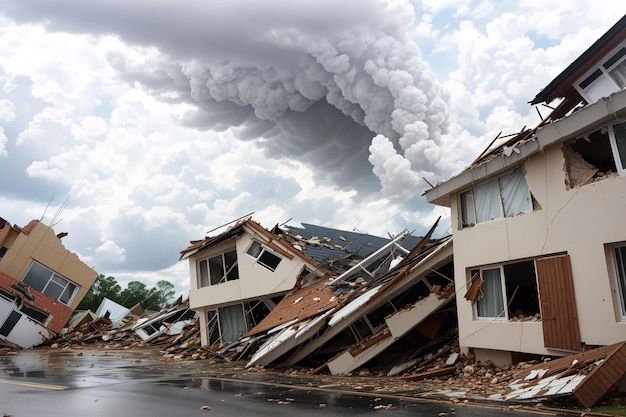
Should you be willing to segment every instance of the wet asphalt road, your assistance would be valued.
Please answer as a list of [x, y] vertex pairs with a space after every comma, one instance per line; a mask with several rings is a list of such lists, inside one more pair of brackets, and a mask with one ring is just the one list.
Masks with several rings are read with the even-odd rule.
[[[98, 352], [22, 351], [15, 354], [0, 355], [0, 416], [27, 417], [35, 416], [58, 417], [76, 416], [137, 417], [179, 416], [307, 416], [311, 415], [342, 416], [378, 415], [401, 416], [530, 416], [534, 414], [513, 412], [506, 410], [454, 405], [443, 402], [428, 402], [411, 399], [391, 398], [354, 394], [339, 391], [269, 381], [261, 374], [255, 375], [257, 381], [231, 379], [227, 375], [201, 376], [192, 369], [173, 369], [160, 362], [152, 362], [123, 351]], [[393, 407], [388, 409], [377, 409], [376, 406]]]

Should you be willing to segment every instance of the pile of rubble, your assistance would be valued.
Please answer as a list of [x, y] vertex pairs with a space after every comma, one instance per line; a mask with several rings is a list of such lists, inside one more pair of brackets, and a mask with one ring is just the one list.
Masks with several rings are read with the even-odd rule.
[[[626, 357], [626, 342], [594, 349], [578, 354], [556, 359], [537, 357], [505, 367], [498, 367], [493, 362], [479, 363], [471, 353], [466, 355], [460, 352], [454, 329], [449, 329], [437, 338], [413, 351], [405, 346], [366, 367], [341, 375], [331, 375], [321, 368], [303, 366], [267, 367], [260, 365], [248, 367], [226, 346], [201, 346], [199, 322], [193, 314], [191, 319], [186, 319], [186, 304], [182, 302], [160, 312], [137, 317], [127, 316], [120, 322], [114, 322], [106, 317], [99, 317], [81, 324], [48, 342], [47, 346], [53, 348], [94, 348], [110, 350], [140, 349], [157, 353], [162, 360], [197, 369], [222, 369], [234, 376], [262, 372], [274, 373], [278, 376], [310, 378], [318, 385], [354, 391], [365, 390], [382, 393], [418, 393], [421, 397], [439, 398], [446, 396], [456, 403], [477, 400], [517, 404], [550, 404], [556, 401], [575, 398], [583, 407], [590, 407], [603, 399], [621, 404], [619, 395], [614, 389], [616, 381], [607, 380], [604, 370], [611, 370]], [[152, 337], [143, 337], [136, 331], [155, 324], [160, 324]], [[599, 381], [605, 381], [606, 389], [599, 390]], [[591, 387], [592, 395], [586, 387]]]
[[[179, 299], [170, 307], [158, 312], [142, 312], [138, 314], [133, 313], [131, 309], [126, 309], [105, 298], [108, 307], [115, 306], [100, 316], [88, 311], [79, 313], [62, 334], [48, 340], [45, 345], [55, 348], [66, 347], [77, 347], [98, 344], [104, 344], [109, 349], [118, 349], [141, 348], [147, 346], [152, 346], [164, 349], [174, 346], [187, 345], [196, 348], [200, 346], [200, 330], [196, 312], [192, 311], [189, 307], [188, 300], [183, 301]], [[110, 312], [123, 311], [123, 314], [112, 314]]]

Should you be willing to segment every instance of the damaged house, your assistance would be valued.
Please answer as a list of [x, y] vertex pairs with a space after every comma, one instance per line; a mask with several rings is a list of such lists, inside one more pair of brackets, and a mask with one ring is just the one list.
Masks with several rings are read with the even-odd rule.
[[[273, 282], [257, 283], [256, 298], [243, 298], [240, 289], [230, 291], [228, 300], [236, 307], [242, 323], [232, 339], [218, 338], [223, 326], [233, 322], [221, 317], [221, 308], [216, 297], [201, 315], [201, 329], [208, 334], [202, 344], [221, 345], [217, 353], [232, 359], [247, 360], [247, 367], [272, 364], [293, 365], [302, 363], [338, 374], [345, 374], [364, 365], [413, 330], [426, 342], [435, 338], [446, 318], [453, 322], [452, 328], [456, 331], [456, 316], [453, 306], [454, 292], [452, 258], [452, 241], [449, 236], [438, 240], [429, 239], [436, 226], [423, 238], [417, 238], [405, 231], [389, 239], [360, 233], [342, 231], [306, 224], [301, 227], [274, 227], [270, 233], [248, 218], [218, 235], [192, 244], [180, 257], [190, 257], [192, 281], [200, 282], [203, 274], [207, 275], [203, 261], [237, 250], [230, 265], [239, 265], [235, 281], [267, 279], [254, 266], [258, 258], [249, 250], [257, 242], [277, 256], [290, 253], [294, 258], [287, 271], [274, 279], [286, 285], [282, 287]], [[263, 314], [253, 315], [255, 303], [263, 302], [266, 309]], [[213, 281], [230, 269], [222, 266]], [[193, 299], [195, 288], [189, 295], [197, 310], [199, 301]], [[250, 264], [245, 271], [242, 267], [242, 257]], [[280, 245], [282, 253], [268, 244]], [[211, 248], [204, 253], [195, 251], [201, 248]], [[215, 260], [215, 264], [226, 265], [226, 261]], [[437, 314], [445, 306], [453, 307]], [[267, 305], [268, 298], [276, 304]]]
[[191, 282], [191, 287], [189, 296], [190, 308], [199, 312], [202, 345], [222, 344], [235, 341], [261, 321], [275, 306], [288, 290], [292, 289], [299, 281], [307, 280], [314, 276], [320, 277], [328, 272], [315, 261], [296, 249], [282, 237], [267, 230], [247, 216], [226, 226], [225, 231], [198, 241], [193, 241], [190, 246], [183, 250], [180, 259], [189, 259]]
[[[510, 362], [516, 352], [557, 356], [586, 351], [591, 347], [611, 345], [626, 339], [626, 92], [626, 17], [622, 17], [615, 25], [551, 82], [530, 103], [552, 105], [551, 112], [538, 127], [509, 136], [498, 146], [484, 152], [463, 172], [427, 190], [425, 194], [428, 201], [451, 209], [454, 244], [454, 260], [460, 345], [463, 351], [473, 350], [479, 360], [500, 363]], [[615, 382], [626, 372], [626, 365], [622, 363], [610, 376]]]
[[25, 348], [35, 346], [60, 333], [73, 312], [96, 279], [97, 272], [83, 263], [76, 254], [67, 250], [60, 241], [67, 233], [54, 234], [54, 230], [38, 220], [33, 220], [23, 227], [13, 225], [0, 217], [0, 343], [9, 343]]
[[334, 374], [346, 374], [364, 365], [388, 349], [411, 331], [423, 335], [422, 341], [426, 343], [436, 337], [446, 315], [456, 321], [455, 310], [437, 313], [452, 301], [455, 295], [452, 274], [452, 239], [448, 237], [437, 240], [430, 240], [434, 227], [410, 252], [401, 246], [401, 242], [409, 236], [406, 231], [398, 235], [387, 244], [338, 276], [326, 276], [305, 287], [294, 288], [259, 325], [254, 328], [241, 340], [242, 344], [261, 344], [250, 357], [247, 366], [267, 365], [276, 361], [284, 365], [296, 365], [306, 361], [308, 365], [317, 365], [321, 371], [327, 369]]
[[[247, 216], [235, 222], [222, 232], [193, 243], [181, 253], [181, 259], [189, 258], [192, 287], [190, 294], [191, 307], [200, 313], [200, 326], [203, 345], [221, 346], [217, 353], [235, 360], [246, 359], [248, 367], [272, 364], [291, 365], [306, 361], [336, 374], [347, 373], [363, 365], [421, 324], [425, 323], [421, 331], [432, 338], [441, 326], [445, 314], [438, 316], [434, 313], [454, 299], [451, 237], [431, 241], [432, 229], [425, 238], [416, 238], [406, 231], [390, 238], [386, 238], [311, 225], [274, 227], [270, 232]], [[447, 311], [448, 316], [456, 323], [454, 311]]]

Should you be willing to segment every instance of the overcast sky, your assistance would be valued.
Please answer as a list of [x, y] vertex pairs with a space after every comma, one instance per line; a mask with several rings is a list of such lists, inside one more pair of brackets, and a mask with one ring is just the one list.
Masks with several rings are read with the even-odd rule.
[[[100, 273], [116, 277], [122, 283], [137, 279], [151, 286], [160, 279], [168, 279], [180, 290], [189, 289], [187, 265], [177, 262], [179, 251], [217, 226], [251, 212], [267, 228], [287, 220], [384, 235], [410, 229], [421, 235], [446, 209], [428, 205], [421, 195], [429, 182], [443, 181], [469, 164], [501, 130], [505, 134], [538, 124], [537, 111], [527, 103], [626, 12], [626, 3], [615, 0], [598, 5], [596, 0], [522, 0], [516, 1], [430, 0], [416, 1], [394, 0], [240, 0], [218, 1], [182, 0], [0, 0], [0, 217], [20, 226], [37, 217], [69, 234], [62, 242]], [[437, 234], [450, 234], [449, 219]]]

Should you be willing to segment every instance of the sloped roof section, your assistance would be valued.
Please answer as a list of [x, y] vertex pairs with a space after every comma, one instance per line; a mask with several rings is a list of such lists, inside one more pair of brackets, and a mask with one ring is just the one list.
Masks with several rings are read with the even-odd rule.
[[[302, 250], [305, 254], [327, 269], [334, 272], [341, 272], [352, 266], [357, 262], [368, 257], [388, 243], [391, 239], [358, 232], [341, 230], [304, 223], [302, 227], [292, 226], [281, 226], [279, 232], [295, 247]], [[420, 238], [410, 235], [403, 241], [402, 246], [408, 250], [412, 248], [419, 242]]]
[[301, 321], [339, 306], [345, 302], [354, 288], [354, 285], [345, 287], [350, 291], [342, 291], [342, 285], [337, 283], [328, 285], [329, 278], [322, 278], [313, 284], [305, 288], [295, 290], [285, 296], [274, 310], [249, 332], [244, 336], [251, 336], [262, 333], [279, 325], [295, 320]]
[[201, 240], [191, 241], [188, 247], [180, 251], [180, 256], [179, 260], [185, 259], [195, 253], [206, 248], [213, 246], [228, 240], [232, 237], [242, 235], [244, 231], [243, 227], [245, 222], [251, 220], [248, 218], [237, 222], [225, 231], [215, 236], [208, 236]]

